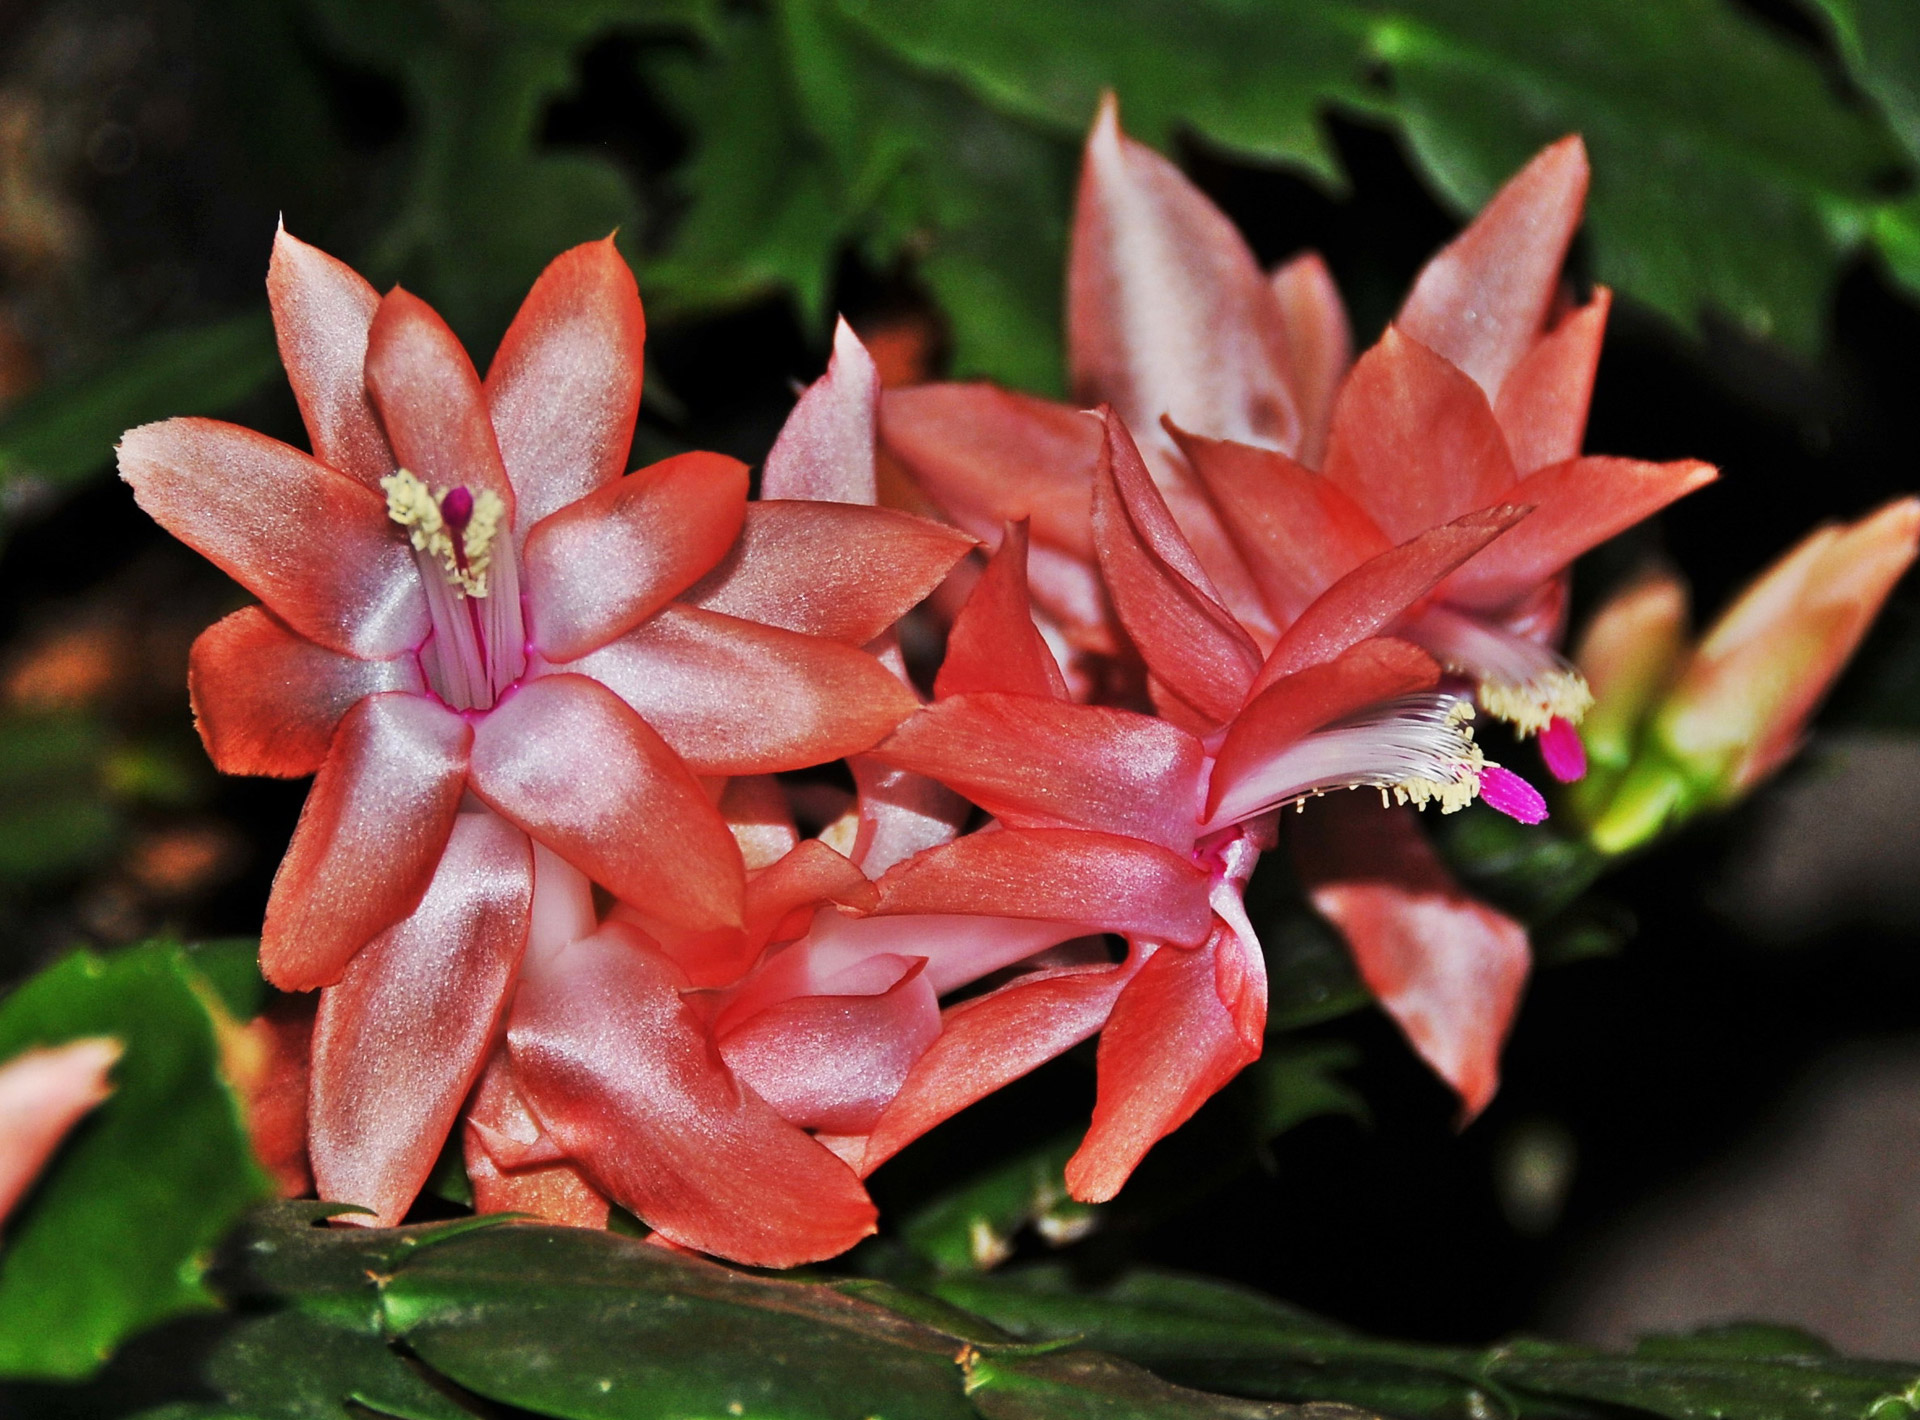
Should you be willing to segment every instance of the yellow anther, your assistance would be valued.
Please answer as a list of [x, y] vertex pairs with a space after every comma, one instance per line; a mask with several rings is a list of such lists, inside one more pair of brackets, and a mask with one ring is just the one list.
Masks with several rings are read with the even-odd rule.
[[1568, 667], [1550, 670], [1524, 684], [1501, 679], [1483, 679], [1477, 687], [1478, 698], [1488, 713], [1512, 724], [1522, 736], [1543, 731], [1556, 717], [1577, 725], [1595, 701], [1584, 677], [1576, 670]]

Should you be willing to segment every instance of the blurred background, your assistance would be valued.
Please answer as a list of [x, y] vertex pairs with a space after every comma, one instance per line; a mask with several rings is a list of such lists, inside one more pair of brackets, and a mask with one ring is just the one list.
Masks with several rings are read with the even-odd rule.
[[[192, 637], [246, 596], [142, 516], [111, 472], [111, 443], [129, 424], [180, 413], [218, 414], [300, 443], [299, 423], [274, 355], [262, 284], [276, 220], [387, 284], [402, 280], [446, 314], [483, 365], [523, 290], [559, 249], [617, 228], [649, 309], [648, 374], [636, 462], [695, 446], [759, 460], [844, 311], [896, 383], [957, 374], [1059, 392], [1061, 278], [1079, 143], [1102, 87], [1116, 88], [1129, 131], [1172, 152], [1269, 262], [1321, 250], [1369, 343], [1426, 256], [1540, 144], [1581, 130], [1596, 171], [1574, 273], [1620, 291], [1587, 441], [1595, 452], [1714, 461], [1724, 479], [1580, 567], [1576, 609], [1652, 557], [1685, 570], [1702, 620], [1807, 529], [1918, 486], [1920, 17], [1876, 0], [1659, 0], [1271, 3], [1061, 0], [1013, 8], [983, 0], [15, 0], [0, 8], [0, 982], [21, 977], [74, 944], [254, 934], [305, 785], [215, 777], [193, 734], [184, 677]], [[1851, 1351], [1920, 1353], [1920, 592], [1900, 591], [1795, 768], [1767, 791], [1538, 914], [1541, 964], [1507, 1053], [1503, 1093], [1468, 1130], [1282, 882], [1263, 882], [1282, 1040], [1270, 1074], [1212, 1105], [1075, 1248], [1089, 1270], [1142, 1259], [1242, 1280], [1372, 1331], [1478, 1343], [1522, 1327], [1613, 1342], [1645, 1329], [1758, 1313], [1808, 1326]], [[1067, 1059], [919, 1145], [875, 1182], [900, 1215], [981, 1160], [1047, 1149], [1091, 1099], [1089, 1059]], [[1560, 868], [1466, 814], [1441, 836], [1463, 875], [1521, 907]], [[1013, 1244], [1036, 1252], [1081, 1230], [1046, 1217]]]

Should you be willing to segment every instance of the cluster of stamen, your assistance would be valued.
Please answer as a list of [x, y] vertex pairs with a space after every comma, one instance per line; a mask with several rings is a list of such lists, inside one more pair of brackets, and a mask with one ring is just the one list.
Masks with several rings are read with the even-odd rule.
[[497, 533], [505, 514], [505, 504], [498, 494], [486, 489], [476, 496], [463, 486], [433, 492], [416, 476], [404, 468], [380, 480], [387, 497], [389, 518], [408, 530], [413, 548], [437, 560], [451, 583], [465, 596], [484, 599], [488, 594], [487, 577]]
[[1477, 687], [1478, 699], [1489, 714], [1512, 724], [1521, 736], [1542, 733], [1556, 718], [1577, 725], [1595, 701], [1584, 677], [1570, 665], [1557, 666], [1523, 683], [1493, 677], [1481, 679]]
[[1576, 726], [1593, 703], [1592, 693], [1580, 671], [1550, 648], [1479, 618], [1434, 606], [1406, 624], [1400, 633], [1428, 650], [1448, 673], [1473, 681], [1480, 706], [1493, 717], [1510, 723], [1521, 736], [1539, 734], [1559, 719]]

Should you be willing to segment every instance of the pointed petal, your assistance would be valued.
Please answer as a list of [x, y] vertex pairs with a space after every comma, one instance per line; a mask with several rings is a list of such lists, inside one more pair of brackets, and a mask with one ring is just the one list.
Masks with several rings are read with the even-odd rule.
[[1257, 695], [1286, 676], [1326, 661], [1391, 625], [1448, 575], [1528, 515], [1524, 507], [1503, 506], [1465, 515], [1454, 522], [1431, 529], [1355, 568], [1309, 606], [1289, 628], [1263, 666], [1249, 694]]
[[1218, 922], [1205, 947], [1194, 949], [1163, 947], [1149, 958], [1119, 997], [1103, 1030], [1098, 1055], [1098, 1093], [1089, 1134], [1065, 1167], [1069, 1194], [1084, 1202], [1103, 1202], [1113, 1197], [1152, 1145], [1176, 1128], [1261, 1052], [1266, 1002], [1266, 977], [1258, 942], [1245, 941], [1224, 922]]
[[881, 992], [796, 997], [767, 1007], [722, 1036], [717, 1045], [729, 1068], [784, 1118], [800, 1127], [855, 1134], [870, 1127], [900, 1088], [912, 1066], [941, 1032], [940, 1012], [920, 958], [898, 957], [900, 978]]
[[1296, 859], [1315, 906], [1347, 938], [1363, 980], [1424, 1060], [1459, 1093], [1466, 1118], [1479, 1114], [1498, 1088], [1498, 1056], [1529, 972], [1530, 954], [1523, 926], [1466, 894], [1447, 873], [1406, 808], [1385, 809], [1363, 795], [1336, 795], [1313, 803], [1293, 839]]
[[741, 923], [742, 859], [726, 826], [685, 764], [644, 721], [603, 685], [580, 674], [550, 674], [527, 683], [478, 724], [473, 747], [470, 786], [480, 798], [617, 896], [647, 905], [651, 913], [682, 926], [702, 929]]
[[999, 691], [1063, 700], [1069, 698], [1059, 667], [1033, 620], [1026, 576], [1028, 541], [1027, 523], [1010, 523], [998, 548], [949, 631], [945, 656], [933, 688], [938, 699], [972, 691]]
[[566, 250], [546, 267], [521, 305], [488, 370], [483, 394], [503, 464], [520, 502], [515, 527], [522, 536], [545, 517], [622, 476], [630, 447], [641, 396], [645, 321], [634, 277], [610, 237]]
[[108, 1097], [113, 1089], [106, 1076], [124, 1052], [120, 1041], [105, 1037], [88, 1037], [54, 1047], [31, 1049], [0, 1065], [0, 1222], [12, 1211], [78, 1120]]
[[603, 682], [638, 712], [697, 774], [744, 774], [803, 768], [871, 748], [918, 707], [914, 694], [871, 656], [846, 645], [691, 608], [673, 606], [620, 639], [558, 669], [575, 671]]
[[1073, 825], [1123, 834], [1184, 852], [1192, 847], [1200, 804], [1203, 749], [1195, 738], [1164, 721], [1117, 708], [1082, 706], [1022, 696], [982, 693], [955, 697], [918, 712], [871, 753], [879, 760], [940, 780], [1008, 823], [1044, 826]]
[[518, 1083], [547, 1130], [608, 1194], [674, 1242], [754, 1266], [784, 1267], [835, 1256], [875, 1230], [875, 1210], [848, 1167], [734, 1079], [681, 994], [671, 967], [637, 934], [615, 922], [590, 938], [529, 956], [508, 1033]]
[[870, 505], [878, 501], [874, 459], [879, 382], [873, 359], [843, 318], [836, 322], [833, 353], [826, 373], [807, 389], [789, 416], [769, 454], [762, 474], [762, 499], [801, 499]]
[[289, 235], [282, 225], [276, 232], [266, 283], [280, 355], [305, 424], [315, 459], [374, 489], [395, 467], [393, 455], [366, 391], [364, 371], [368, 332], [380, 299], [373, 287], [343, 262]]
[[1075, 923], [1090, 931], [1105, 931], [1194, 944], [1205, 938], [1210, 922], [1207, 873], [1183, 857], [1150, 843], [1106, 833], [1069, 829], [1008, 829], [968, 835], [922, 854], [889, 872], [880, 882], [880, 916], [970, 914]]
[[1511, 500], [1516, 474], [1507, 443], [1485, 393], [1463, 372], [1398, 329], [1390, 326], [1378, 344], [1361, 357], [1342, 387], [1334, 412], [1325, 475], [1353, 497], [1397, 543], [1472, 511]]
[[1107, 100], [1088, 139], [1078, 194], [1068, 273], [1069, 364], [1075, 396], [1087, 404], [1110, 402], [1128, 423], [1157, 442], [1160, 415], [1221, 437], [1283, 449], [1295, 448], [1301, 430], [1287, 375], [1288, 353], [1280, 303], [1233, 224], [1166, 159], [1120, 133], [1116, 104]]
[[1506, 436], [1518, 471], [1523, 475], [1579, 456], [1612, 295], [1606, 288], [1596, 288], [1590, 303], [1569, 315], [1535, 344], [1502, 384], [1495, 405], [1496, 416]]
[[1282, 314], [1288, 353], [1288, 383], [1294, 395], [1302, 429], [1296, 455], [1308, 468], [1318, 468], [1323, 460], [1335, 395], [1352, 361], [1352, 335], [1341, 296], [1323, 259], [1310, 251], [1274, 270], [1269, 279]]
[[505, 503], [505, 525], [517, 530], [525, 526], [517, 520], [515, 493], [507, 478], [479, 379], [465, 350], [438, 314], [417, 297], [397, 286], [382, 299], [370, 328], [365, 372], [366, 384], [398, 463], [435, 491], [463, 485], [476, 495], [483, 490], [495, 492]]
[[1538, 337], [1550, 310], [1565, 253], [1580, 220], [1589, 178], [1586, 152], [1579, 136], [1569, 136], [1541, 151], [1499, 191], [1463, 233], [1425, 265], [1394, 324], [1465, 371], [1492, 397]]
[[362, 699], [343, 718], [328, 756], [311, 789], [286, 856], [275, 877], [261, 937], [261, 967], [268, 981], [286, 991], [309, 990], [338, 981], [351, 958], [372, 938], [413, 911], [425, 891], [458, 812], [473, 735], [466, 722], [433, 699], [404, 693], [387, 693]]
[[1236, 790], [1249, 785], [1272, 758], [1312, 730], [1377, 703], [1433, 686], [1439, 680], [1440, 668], [1428, 653], [1406, 642], [1387, 638], [1372, 638], [1343, 651], [1336, 659], [1306, 668], [1276, 682], [1252, 700], [1232, 724], [1219, 750], [1210, 781], [1206, 818], [1214, 819], [1223, 801]]
[[236, 611], [201, 634], [194, 643], [189, 664], [189, 691], [197, 727], [214, 765], [224, 774], [302, 777], [319, 771], [341, 717], [364, 696], [392, 691], [424, 692], [417, 660], [408, 654], [385, 660], [365, 660], [333, 652], [294, 633], [259, 606]]
[[1715, 467], [1692, 459], [1657, 464], [1628, 459], [1590, 456], [1555, 465], [1529, 475], [1512, 490], [1513, 502], [1532, 506], [1533, 511], [1518, 525], [1448, 579], [1440, 594], [1460, 606], [1489, 611], [1503, 610], [1569, 565], [1577, 556], [1719, 477]]
[[794, 500], [750, 503], [734, 549], [682, 599], [692, 605], [739, 618], [865, 646], [931, 592], [975, 543], [968, 535], [915, 515], [857, 505]]
[[425, 895], [415, 911], [357, 953], [339, 982], [323, 991], [313, 1040], [310, 1133], [311, 1162], [320, 1198], [362, 1204], [375, 1212], [367, 1226], [397, 1226], [423, 1186], [485, 1061], [526, 944], [533, 885], [531, 849], [525, 835], [490, 812], [460, 814]]
[[939, 1037], [910, 1070], [897, 1094], [859, 1146], [859, 1173], [866, 1175], [937, 1124], [1091, 1037], [1104, 1025], [1119, 994], [1138, 966], [1138, 952], [1120, 966], [1064, 969], [1030, 974], [987, 994], [950, 1007], [943, 1013]]
[[1222, 522], [1245, 561], [1275, 622], [1288, 627], [1315, 598], [1366, 559], [1388, 550], [1392, 545], [1371, 518], [1338, 486], [1279, 452], [1189, 434], [1177, 428], [1171, 431], [1218, 510]]
[[547, 517], [526, 535], [525, 578], [533, 644], [551, 661], [569, 661], [626, 633], [713, 568], [738, 537], [747, 504], [747, 466], [720, 454], [691, 451], [615, 480]]
[[550, 1142], [518, 1091], [505, 1038], [497, 1041], [467, 1112], [463, 1154], [477, 1214], [523, 1212], [549, 1222], [575, 1227], [606, 1228], [609, 1218], [609, 1202], [574, 1164], [561, 1162], [516, 1167], [495, 1159], [488, 1149], [488, 1139], [510, 1139], [521, 1153], [538, 1152]]
[[254, 593], [292, 629], [332, 650], [372, 658], [391, 656], [424, 641], [430, 625], [413, 558], [401, 531], [387, 518], [385, 498], [290, 447], [238, 426], [200, 418], [181, 418], [138, 427], [125, 433], [117, 449], [121, 474], [148, 515]]
[[1229, 719], [1243, 699], [1261, 660], [1257, 646], [1220, 602], [1155, 487], [1125, 426], [1109, 415], [1106, 442], [1097, 470], [1093, 518], [1100, 566], [1120, 620], [1152, 672], [1202, 716], [1217, 723]]

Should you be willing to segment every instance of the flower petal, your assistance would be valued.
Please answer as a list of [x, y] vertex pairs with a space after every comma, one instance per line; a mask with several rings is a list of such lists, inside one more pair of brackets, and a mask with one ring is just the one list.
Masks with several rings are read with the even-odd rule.
[[1119, 996], [1102, 1033], [1098, 1055], [1098, 1092], [1090, 1131], [1064, 1170], [1070, 1195], [1087, 1203], [1111, 1199], [1152, 1145], [1179, 1126], [1261, 1052], [1266, 1003], [1266, 978], [1259, 943], [1244, 938], [1224, 921], [1218, 921], [1205, 946], [1195, 949], [1162, 947], [1149, 958]]
[[283, 226], [277, 228], [266, 282], [279, 351], [303, 419], [315, 458], [375, 490], [395, 466], [393, 455], [367, 393], [364, 372], [368, 332], [380, 299], [378, 293], [352, 267], [289, 235]]
[[1028, 531], [1026, 522], [1009, 524], [999, 546], [949, 631], [945, 655], [933, 687], [938, 698], [974, 691], [1000, 691], [1064, 700], [1069, 696], [1057, 662], [1033, 619], [1026, 574]]
[[818, 912], [808, 937], [769, 956], [730, 998], [714, 1024], [723, 1031], [776, 1001], [807, 995], [831, 994], [882, 960], [907, 955], [928, 960], [926, 976], [937, 996], [945, 994], [1053, 946], [1086, 935], [1088, 929], [1076, 923], [980, 914], [978, 884], [949, 879], [952, 890], [942, 899], [966, 905], [934, 914], [855, 917], [839, 911]]
[[717, 806], [741, 850], [746, 870], [750, 873], [773, 865], [801, 842], [784, 787], [773, 775], [754, 775], [729, 778]]
[[523, 1212], [555, 1224], [604, 1229], [609, 1221], [609, 1200], [591, 1184], [577, 1166], [565, 1161], [517, 1166], [494, 1158], [488, 1147], [489, 1138], [512, 1140], [518, 1153], [541, 1152], [547, 1138], [518, 1089], [505, 1039], [497, 1041], [466, 1114], [464, 1158], [477, 1214]]
[[1508, 440], [1517, 470], [1523, 475], [1579, 456], [1611, 300], [1611, 292], [1597, 287], [1589, 303], [1564, 318], [1551, 332], [1538, 340], [1502, 384], [1495, 405], [1495, 414]]
[[1471, 376], [1492, 398], [1541, 332], [1551, 306], [1565, 253], [1581, 218], [1589, 177], [1585, 148], [1578, 136], [1569, 136], [1541, 151], [1497, 193], [1464, 232], [1425, 265], [1394, 324]]
[[416, 659], [409, 654], [385, 660], [365, 660], [333, 652], [294, 633], [260, 606], [236, 611], [202, 633], [193, 644], [189, 668], [189, 692], [197, 727], [214, 765], [224, 774], [302, 777], [319, 771], [341, 717], [364, 696], [392, 691], [422, 692], [425, 688]]
[[970, 814], [971, 808], [959, 795], [930, 778], [888, 766], [865, 754], [848, 761], [856, 784], [859, 825], [851, 857], [867, 873], [877, 875], [921, 851], [953, 839]]
[[968, 535], [915, 515], [852, 504], [793, 500], [749, 503], [738, 541], [717, 567], [682, 598], [702, 609], [860, 646], [873, 640], [933, 590], [975, 543]]
[[1519, 923], [1470, 897], [1449, 877], [1407, 808], [1385, 809], [1361, 795], [1335, 795], [1310, 805], [1307, 831], [1293, 835], [1296, 859], [1315, 906], [1347, 939], [1363, 980], [1424, 1060], [1459, 1093], [1467, 1119], [1479, 1113], [1498, 1090], [1498, 1056], [1528, 974], [1530, 958], [1525, 930]]
[[713, 568], [739, 536], [746, 506], [749, 472], [744, 464], [720, 454], [690, 451], [621, 478], [547, 516], [527, 534], [525, 548], [526, 583], [532, 642], [550, 661], [570, 661], [630, 630]]
[[871, 753], [879, 760], [940, 780], [1008, 823], [1036, 826], [1078, 826], [1127, 835], [1185, 853], [1193, 845], [1202, 793], [1203, 747], [1194, 737], [1165, 721], [1116, 708], [1077, 705], [1025, 696], [983, 693], [958, 696], [919, 711]]
[[1195, 944], [1205, 938], [1211, 922], [1208, 873], [1184, 857], [1139, 839], [1078, 829], [1009, 829], [969, 835], [919, 855], [889, 872], [881, 881], [878, 916], [967, 914], [1075, 923], [1090, 931], [1113, 932]]
[[1167, 160], [1121, 133], [1116, 104], [1108, 97], [1088, 139], [1078, 194], [1068, 273], [1068, 356], [1074, 395], [1085, 404], [1109, 403], [1146, 438], [1161, 443], [1158, 420], [1166, 414], [1182, 425], [1243, 442], [1291, 450], [1296, 447], [1301, 425], [1287, 381], [1288, 350], [1279, 301], [1234, 225]]
[[320, 1197], [372, 1208], [371, 1226], [397, 1226], [417, 1196], [484, 1065], [526, 945], [533, 885], [531, 847], [521, 831], [485, 811], [459, 815], [425, 895], [414, 912], [358, 952], [339, 982], [322, 992], [313, 1041], [310, 1122], [311, 1162]]
[[54, 1047], [31, 1049], [0, 1065], [0, 1222], [15, 1208], [73, 1126], [112, 1092], [106, 1075], [124, 1052], [120, 1041], [105, 1037], [88, 1037]]
[[1345, 309], [1327, 266], [1318, 254], [1308, 251], [1273, 271], [1269, 280], [1282, 313], [1288, 360], [1287, 383], [1292, 390], [1301, 422], [1301, 433], [1296, 455], [1305, 466], [1316, 469], [1323, 460], [1335, 395], [1352, 361], [1352, 336]]
[[1533, 506], [1531, 514], [1449, 578], [1440, 594], [1458, 605], [1481, 610], [1503, 610], [1569, 565], [1577, 556], [1718, 477], [1715, 467], [1692, 459], [1659, 464], [1620, 458], [1589, 456], [1544, 468], [1528, 476], [1511, 490], [1512, 502]]
[[558, 669], [577, 671], [607, 685], [645, 719], [697, 774], [724, 775], [773, 772], [825, 763], [872, 747], [918, 707], [913, 693], [870, 655], [844, 644], [687, 607], [671, 606], [628, 634]]
[[1511, 499], [1517, 472], [1487, 395], [1465, 373], [1398, 329], [1390, 326], [1378, 344], [1360, 358], [1342, 387], [1334, 412], [1325, 473], [1370, 514], [1390, 540], [1400, 542], [1475, 510]]
[[580, 674], [552, 674], [530, 681], [478, 723], [473, 748], [470, 785], [477, 796], [615, 894], [647, 906], [652, 914], [690, 929], [740, 925], [744, 869], [732, 836], [692, 773], [650, 727], [606, 687]]
[[471, 492], [492, 491], [504, 501], [507, 527], [517, 528], [515, 493], [506, 475], [479, 379], [465, 350], [440, 316], [414, 294], [396, 286], [383, 297], [370, 328], [365, 373], [367, 387], [397, 461], [435, 491], [465, 485]]
[[730, 1070], [788, 1121], [805, 1128], [855, 1134], [870, 1127], [900, 1088], [913, 1064], [941, 1033], [940, 1012], [931, 986], [924, 975], [924, 959], [899, 957], [900, 978], [880, 992], [796, 997], [768, 1006], [719, 1038], [718, 1047]]
[[630, 448], [641, 395], [645, 321], [634, 277], [610, 237], [566, 250], [546, 267], [521, 305], [488, 370], [483, 394], [503, 463], [520, 503], [515, 527], [523, 535], [545, 517], [621, 476]]
[[200, 418], [178, 418], [129, 430], [117, 448], [121, 477], [132, 486], [137, 501], [156, 521], [262, 599], [290, 628], [329, 649], [369, 658], [387, 657], [419, 645], [430, 628], [413, 555], [399, 529], [388, 520], [384, 498], [348, 477], [279, 442], [238, 426]]
[[509, 1043], [519, 1085], [550, 1135], [608, 1194], [674, 1242], [754, 1266], [784, 1267], [835, 1256], [875, 1230], [875, 1210], [849, 1168], [731, 1076], [696, 1016], [683, 1001], [672, 969], [638, 934], [616, 922], [585, 940], [530, 954], [509, 1027]]
[[371, 939], [413, 911], [425, 891], [454, 822], [465, 783], [472, 732], [464, 720], [427, 696], [388, 692], [361, 700], [342, 720], [328, 756], [313, 785], [269, 898], [261, 944], [261, 967], [268, 981], [286, 991], [309, 990], [338, 981], [353, 956]]
[[760, 495], [764, 499], [800, 499], [870, 505], [878, 501], [874, 461], [879, 378], [871, 356], [843, 317], [836, 324], [833, 353], [826, 373], [806, 390], [786, 421], [764, 465]]

